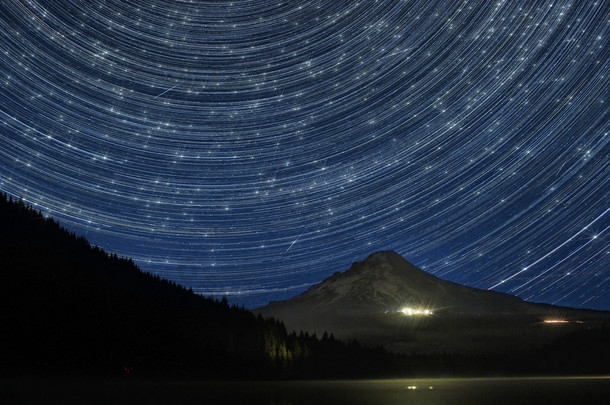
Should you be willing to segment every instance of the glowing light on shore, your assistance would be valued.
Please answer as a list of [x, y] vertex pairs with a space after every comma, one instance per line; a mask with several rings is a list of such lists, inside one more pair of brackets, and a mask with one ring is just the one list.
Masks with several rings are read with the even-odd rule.
[[403, 313], [404, 315], [411, 316], [429, 316], [434, 315], [432, 311], [428, 309], [405, 307], [406, 308], [402, 308], [399, 312]]
[[569, 321], [560, 319], [548, 319], [550, 320], [546, 320], [542, 321], [545, 323], [552, 324], [562, 324], [569, 323]]

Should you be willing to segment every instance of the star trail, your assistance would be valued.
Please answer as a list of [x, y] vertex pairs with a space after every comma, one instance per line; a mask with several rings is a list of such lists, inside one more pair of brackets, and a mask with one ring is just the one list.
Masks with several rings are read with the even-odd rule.
[[610, 1], [320, 0], [316, 1], [58, 0], [7, 0], [0, 2], [0, 190], [24, 200], [106, 250], [133, 259], [144, 270], [175, 281], [205, 295], [226, 296], [233, 302], [251, 307], [290, 297], [377, 250], [393, 250], [434, 275], [471, 286], [508, 292], [533, 301], [610, 310], [610, 97]]

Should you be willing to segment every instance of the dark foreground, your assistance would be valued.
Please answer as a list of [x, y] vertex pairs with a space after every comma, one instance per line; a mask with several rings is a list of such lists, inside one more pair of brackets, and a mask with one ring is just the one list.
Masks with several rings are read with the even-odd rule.
[[[370, 325], [364, 329], [391, 331], [388, 341], [375, 336], [365, 345], [355, 341], [342, 342], [321, 329], [318, 334], [288, 330], [281, 321], [266, 318], [222, 301], [202, 297], [172, 282], [140, 271], [131, 260], [117, 257], [89, 244], [86, 239], [64, 230], [58, 223], [18, 201], [0, 194], [0, 378], [26, 379], [32, 376], [105, 379], [134, 378], [138, 381], [213, 380], [314, 380], [380, 378], [422, 376], [610, 375], [610, 321], [580, 318], [575, 322], [546, 325], [538, 319], [526, 318], [517, 324], [496, 315], [492, 320], [435, 317], [425, 322], [405, 320], [403, 314], [383, 316], [382, 322], [341, 317], [331, 324], [339, 330], [342, 325]], [[141, 383], [125, 387], [124, 396], [150, 395], [152, 399], [188, 394], [224, 397], [228, 391], [238, 396], [242, 389], [213, 390], [202, 386], [175, 391], [163, 384], [146, 390]], [[49, 383], [40, 383], [58, 397], [62, 392], [89, 395], [94, 399], [116, 394], [118, 400], [123, 393], [119, 383], [112, 383], [107, 395], [98, 383], [60, 384], [58, 388]], [[262, 391], [257, 398], [268, 398], [279, 391]], [[379, 348], [378, 344], [390, 348], [395, 353]]]
[[51, 403], [72, 404], [198, 404], [214, 403], [223, 404], [299, 405], [312, 404], [373, 404], [377, 405], [394, 404], [442, 405], [483, 404], [501, 405], [506, 404], [606, 404], [610, 396], [610, 377], [565, 377], [559, 378], [398, 379], [386, 380], [283, 382], [164, 382], [142, 381], [99, 381], [5, 380], [0, 383], [0, 404], [47, 404]]

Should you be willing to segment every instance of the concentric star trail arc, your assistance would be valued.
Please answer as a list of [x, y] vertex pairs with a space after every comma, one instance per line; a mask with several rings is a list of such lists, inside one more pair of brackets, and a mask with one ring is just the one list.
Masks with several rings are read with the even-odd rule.
[[394, 250], [433, 274], [471, 286], [508, 292], [536, 301], [610, 310], [610, 283], [608, 239], [610, 188], [610, 1], [404, 0], [226, 1], [7, 0], [0, 3], [0, 191], [23, 199], [105, 250], [132, 258], [143, 270], [166, 277], [205, 295], [227, 295], [231, 301], [251, 307], [290, 297], [377, 250]]

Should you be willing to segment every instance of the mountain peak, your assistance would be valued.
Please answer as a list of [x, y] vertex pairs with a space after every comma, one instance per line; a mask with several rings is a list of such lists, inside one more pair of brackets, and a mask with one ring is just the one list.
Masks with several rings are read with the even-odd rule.
[[[346, 271], [338, 272], [293, 298], [279, 302], [274, 302], [256, 311], [263, 315], [281, 319], [289, 329], [320, 333], [328, 331], [341, 338], [355, 338], [376, 345], [381, 344], [392, 350], [403, 352], [418, 350], [426, 352], [436, 352], [448, 350], [479, 350], [482, 344], [503, 350], [519, 341], [529, 343], [528, 339], [539, 339], [541, 321], [546, 319], [565, 318], [570, 314], [582, 319], [584, 315], [573, 310], [540, 304], [529, 303], [509, 294], [473, 288], [438, 278], [418, 268], [393, 251], [380, 251], [369, 255], [365, 260], [356, 262]], [[522, 335], [526, 329], [530, 335], [524, 339]]]
[[397, 253], [393, 251], [387, 250], [389, 251], [381, 251], [375, 252], [369, 255], [365, 261], [374, 260], [405, 260], [402, 256]]
[[397, 253], [393, 251], [379, 251], [371, 254], [362, 262], [355, 262], [358, 263], [371, 263], [369, 264], [378, 263], [390, 263], [395, 264], [402, 263], [406, 263], [412, 266], [404, 257]]
[[468, 287], [440, 279], [420, 269], [407, 261], [404, 257], [393, 251], [380, 251], [371, 254], [365, 260], [356, 262], [345, 272], [336, 272], [328, 278], [299, 295], [282, 302], [274, 302], [260, 310], [264, 312], [274, 313], [281, 308], [301, 307], [319, 313], [376, 313], [399, 310], [405, 307], [430, 308], [434, 310], [441, 309], [455, 313], [505, 312], [507, 306], [512, 307], [522, 302], [519, 298], [505, 294]]
[[[360, 311], [373, 312], [385, 311], [389, 308], [396, 309], [408, 304], [429, 304], [429, 295], [438, 295], [434, 288], [441, 280], [427, 273], [413, 265], [396, 252], [390, 251], [379, 251], [368, 256], [365, 260], [353, 263], [349, 270], [342, 272], [336, 272], [331, 276], [303, 293], [286, 301], [291, 304], [304, 304], [319, 311], [344, 312]], [[271, 306], [282, 305], [275, 302]]]
[[[335, 273], [334, 278], [340, 277], [349, 278], [358, 277], [369, 281], [376, 280], [383, 280], [384, 284], [393, 283], [406, 283], [411, 284], [415, 287], [424, 280], [434, 281], [439, 279], [408, 262], [404, 257], [393, 251], [381, 251], [370, 254], [364, 261], [353, 263], [349, 270], [342, 273]], [[380, 285], [372, 285], [370, 286], [379, 289]], [[326, 284], [327, 279], [322, 282], [321, 285]]]
[[379, 251], [369, 255], [364, 261], [354, 263], [348, 272], [354, 268], [365, 268], [372, 271], [381, 270], [391, 270], [406, 271], [411, 270], [422, 271], [407, 261], [404, 257], [393, 251]]

